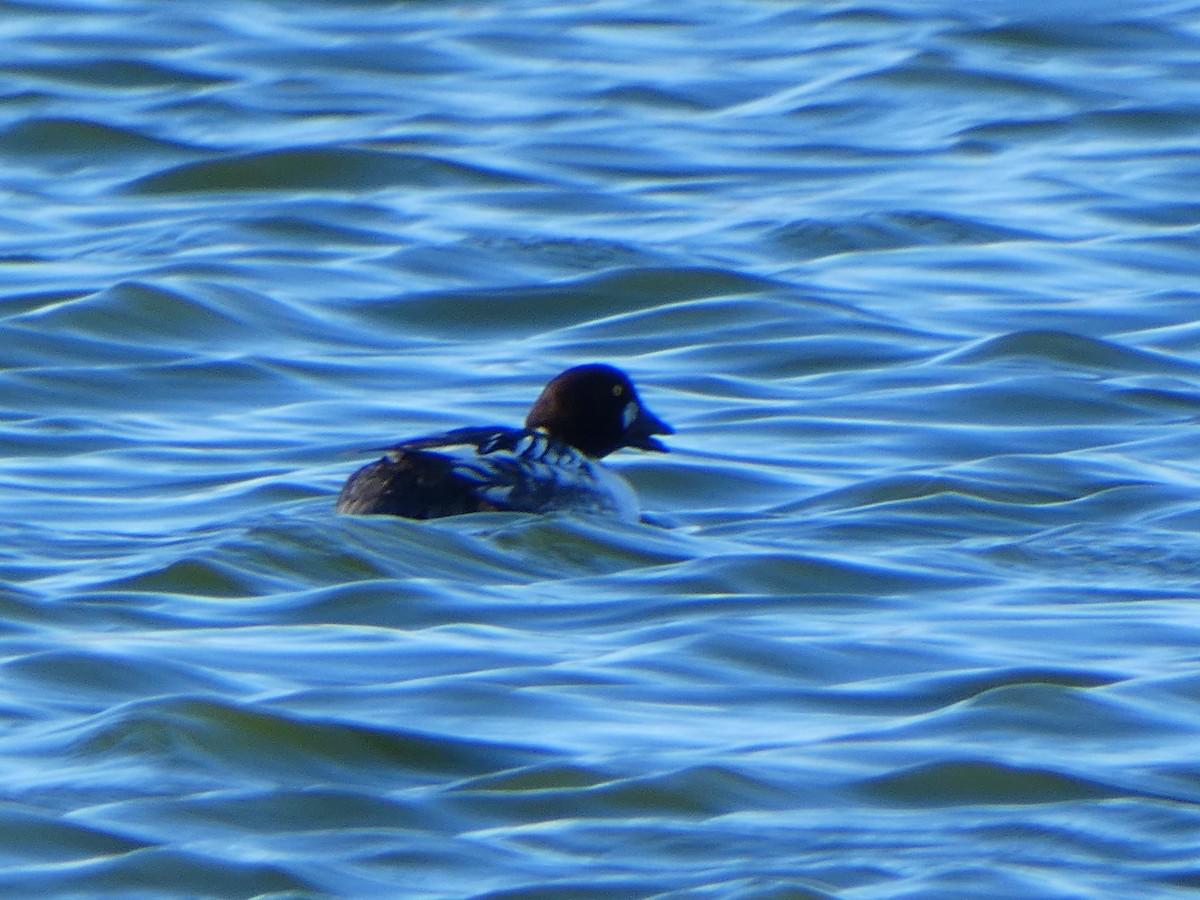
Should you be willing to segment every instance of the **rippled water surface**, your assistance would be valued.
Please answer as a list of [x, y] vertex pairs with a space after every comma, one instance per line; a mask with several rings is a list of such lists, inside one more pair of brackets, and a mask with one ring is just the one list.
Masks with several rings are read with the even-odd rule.
[[[1183, 898], [1200, 890], [1200, 280], [1200, 7], [1193, 3], [705, 2], [459, 3], [0, 1], [0, 339], [0, 714], [0, 890], [5, 896], [758, 900], [825, 898]], [[653, 410], [676, 427], [670, 455], [620, 453], [612, 461], [643, 498], [643, 524], [497, 513], [424, 523], [334, 515], [338, 485], [381, 444], [456, 425], [519, 421], [544, 381], [566, 366], [595, 359], [626, 367]]]

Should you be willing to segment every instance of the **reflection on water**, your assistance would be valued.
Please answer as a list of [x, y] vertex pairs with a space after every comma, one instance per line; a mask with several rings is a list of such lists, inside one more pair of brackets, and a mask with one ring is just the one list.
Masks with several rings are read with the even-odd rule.
[[[736, 0], [699, 6], [223, 3], [188, 10], [131, 0], [116, 5], [5, 3], [5, 88], [0, 112], [0, 260], [4, 273], [0, 398], [4, 757], [2, 888], [15, 895], [542, 897], [1181, 897], [1195, 888], [1197, 682], [1197, 387], [1194, 10], [1182, 2], [1053, 11], [1042, 4], [793, 6]], [[549, 375], [597, 359], [629, 369], [648, 404], [678, 429], [669, 455], [614, 455], [650, 513], [647, 524], [496, 514], [425, 523], [334, 516], [336, 487], [372, 450], [402, 437], [464, 424], [517, 423]]]

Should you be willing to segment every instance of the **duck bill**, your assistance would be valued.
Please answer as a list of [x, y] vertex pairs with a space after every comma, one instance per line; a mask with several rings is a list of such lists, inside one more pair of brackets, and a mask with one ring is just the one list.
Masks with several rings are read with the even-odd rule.
[[640, 407], [637, 415], [626, 430], [626, 446], [657, 452], [668, 452], [668, 448], [653, 435], [670, 435], [675, 433], [674, 429], [643, 407]]

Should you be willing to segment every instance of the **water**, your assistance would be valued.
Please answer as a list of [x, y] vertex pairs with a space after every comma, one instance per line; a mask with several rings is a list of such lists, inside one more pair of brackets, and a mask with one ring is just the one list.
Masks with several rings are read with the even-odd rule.
[[[0, 893], [15, 897], [737, 898], [1183, 898], [1200, 888], [1200, 639], [1198, 243], [1200, 7], [1187, 3], [627, 3], [18, 2], [0, 3], [0, 186], [2, 534]], [[563, 367], [598, 359], [628, 368], [650, 407], [677, 428], [670, 455], [618, 454], [648, 513], [646, 524], [495, 514], [429, 523], [333, 515], [339, 483], [381, 443], [455, 425], [519, 421], [543, 383]]]

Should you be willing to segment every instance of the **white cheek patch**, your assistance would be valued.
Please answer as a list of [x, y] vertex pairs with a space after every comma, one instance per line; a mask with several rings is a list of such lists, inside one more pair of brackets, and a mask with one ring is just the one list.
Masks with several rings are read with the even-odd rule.
[[622, 426], [624, 430], [628, 429], [637, 417], [640, 411], [637, 402], [630, 401], [624, 408], [622, 415]]

